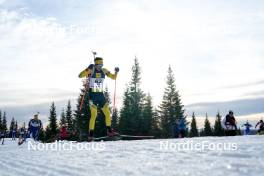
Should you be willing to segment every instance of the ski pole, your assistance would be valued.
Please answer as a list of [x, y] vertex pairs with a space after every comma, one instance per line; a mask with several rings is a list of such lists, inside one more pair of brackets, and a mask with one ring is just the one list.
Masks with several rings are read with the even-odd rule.
[[88, 87], [88, 80], [85, 86], [85, 91], [82, 97], [81, 103], [80, 106], [80, 112], [82, 110], [83, 102], [84, 102], [84, 98], [86, 95], [86, 94]]
[[115, 110], [116, 106], [115, 107], [116, 100], [116, 84], [117, 80], [116, 82], [117, 77], [115, 80], [114, 91], [114, 98], [113, 107]]

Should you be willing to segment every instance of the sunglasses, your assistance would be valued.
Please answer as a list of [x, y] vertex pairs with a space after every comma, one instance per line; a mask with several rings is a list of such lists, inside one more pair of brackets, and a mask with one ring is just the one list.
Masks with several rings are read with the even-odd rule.
[[95, 66], [100, 68], [103, 67], [103, 64], [95, 64]]

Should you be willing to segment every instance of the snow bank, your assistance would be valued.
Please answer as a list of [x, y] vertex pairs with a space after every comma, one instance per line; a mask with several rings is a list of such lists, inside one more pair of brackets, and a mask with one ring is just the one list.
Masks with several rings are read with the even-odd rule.
[[54, 146], [46, 146], [43, 144], [35, 144], [41, 148], [37, 149], [29, 148], [28, 142], [18, 147], [17, 142], [6, 139], [5, 145], [0, 145], [0, 176], [6, 176], [10, 175], [15, 176], [52, 175], [56, 176], [69, 175], [73, 176], [81, 175], [85, 176], [90, 175], [95, 176], [108, 175], [106, 176], [141, 175], [155, 175], [159, 176], [164, 175], [175, 175], [179, 176], [183, 175], [200, 176], [218, 176], [229, 175], [227, 176], [256, 175], [262, 175], [264, 167], [264, 136], [241, 136], [237, 137], [213, 137], [186, 139], [154, 140], [130, 141], [118, 141], [108, 142], [86, 143], [60, 142], [52, 144]]

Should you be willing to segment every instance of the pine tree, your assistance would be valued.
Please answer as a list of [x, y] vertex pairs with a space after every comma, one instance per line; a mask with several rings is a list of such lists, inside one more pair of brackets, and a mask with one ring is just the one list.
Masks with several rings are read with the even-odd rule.
[[[89, 99], [88, 92], [89, 87], [85, 85], [84, 84], [80, 94], [77, 102], [76, 109], [74, 112], [74, 117], [73, 122], [74, 126], [73, 126], [75, 131], [77, 132], [78, 140], [82, 141], [86, 141], [88, 138], [89, 123], [90, 117]], [[80, 108], [81, 106], [82, 98], [83, 100], [82, 108]], [[84, 95], [84, 100], [83, 98]]]
[[53, 102], [50, 108], [49, 124], [50, 132], [51, 137], [56, 137], [58, 133], [57, 117], [56, 112], [56, 108], [54, 102]]
[[131, 117], [131, 110], [132, 112], [131, 105], [131, 99], [129, 93], [129, 88], [126, 88], [126, 89], [123, 96], [123, 106], [120, 112], [120, 116], [119, 129], [121, 133], [126, 134], [133, 134], [134, 132], [134, 128], [133, 130], [134, 125], [130, 125], [132, 124], [134, 119], [129, 117]]
[[158, 111], [156, 110], [158, 109], [154, 109], [153, 112], [153, 118], [152, 120], [150, 134], [148, 135], [154, 136], [156, 138], [161, 138], [162, 134], [161, 127], [161, 123]]
[[195, 113], [193, 112], [191, 124], [191, 127], [189, 135], [191, 137], [197, 137], [198, 135], [198, 131], [196, 121]]
[[48, 124], [45, 130], [45, 134], [43, 135], [44, 137], [44, 141], [47, 142], [51, 142], [52, 137], [53, 138], [51, 130]]
[[141, 126], [141, 134], [144, 135], [150, 135], [151, 130], [152, 131], [154, 115], [152, 101], [152, 97], [148, 94], [145, 101], [143, 105], [143, 111]]
[[65, 125], [67, 121], [65, 116], [65, 112], [63, 108], [62, 110], [60, 120], [60, 127], [62, 127], [62, 125]]
[[4, 113], [2, 123], [2, 130], [6, 131], [7, 129], [7, 119], [5, 111]]
[[185, 118], [184, 115], [183, 105], [182, 105], [180, 97], [178, 91], [176, 90], [175, 79], [171, 68], [169, 65], [167, 80], [167, 84], [164, 93], [162, 102], [160, 106], [159, 107], [159, 115], [161, 119], [161, 121], [162, 137], [166, 138], [171, 137], [173, 137], [173, 124], [175, 123], [176, 119], [181, 117]]
[[73, 127], [74, 129], [73, 124], [73, 119], [71, 105], [70, 100], [69, 100], [67, 105], [66, 116], [66, 120], [67, 126], [69, 131], [73, 131]]
[[120, 123], [119, 128], [120, 126], [120, 131], [124, 134], [136, 135], [140, 134], [141, 130], [142, 114], [142, 109], [143, 101], [145, 96], [143, 92], [140, 88], [140, 83], [141, 77], [140, 79], [141, 70], [137, 58], [135, 58], [133, 67], [132, 68], [132, 77], [131, 81], [127, 87], [125, 93], [124, 91], [123, 103], [123, 107], [121, 108], [120, 115]]
[[14, 117], [13, 117], [10, 124], [9, 130], [12, 131], [15, 127], [15, 122]]
[[2, 129], [2, 113], [0, 109], [0, 132]]
[[15, 126], [14, 126], [16, 133], [18, 130], [18, 124], [16, 120], [15, 122]]
[[212, 136], [213, 134], [213, 133], [210, 122], [208, 118], [208, 116], [206, 112], [206, 116], [204, 124], [204, 131], [203, 129], [204, 133], [203, 132], [204, 136]]
[[222, 127], [221, 122], [221, 116], [219, 112], [218, 112], [216, 116], [216, 118], [214, 128], [214, 135], [217, 136], [224, 136], [225, 135], [224, 130]]
[[45, 131], [41, 128], [39, 132], [39, 140], [43, 142], [45, 142]]
[[199, 136], [205, 136], [205, 134], [204, 129], [201, 129], [199, 133]]

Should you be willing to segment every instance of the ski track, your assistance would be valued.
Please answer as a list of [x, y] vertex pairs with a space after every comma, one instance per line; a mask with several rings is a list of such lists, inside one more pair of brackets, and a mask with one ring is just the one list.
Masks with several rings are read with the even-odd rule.
[[[126, 175], [130, 176], [135, 175], [150, 175], [157, 176], [164, 175], [203, 176], [208, 175], [221, 176], [226, 175], [230, 176], [253, 175], [258, 175], [263, 173], [264, 165], [264, 136], [240, 136], [236, 137], [209, 137], [181, 139], [155, 140], [127, 141], [113, 141], [105, 142], [105, 149], [100, 151], [89, 150], [55, 151], [50, 150], [46, 151], [32, 151], [28, 150], [28, 144], [26, 143], [20, 146], [17, 145], [17, 141], [5, 140], [5, 145], [0, 145], [0, 176], [33, 176], [37, 175], [58, 176], [62, 175], [69, 176], [85, 176], [89, 175], [98, 176], [104, 175], [117, 176]], [[238, 151], [219, 151], [207, 150], [199, 151], [193, 150], [189, 151], [165, 150], [160, 150], [160, 141], [176, 144], [187, 142], [200, 143], [204, 141], [209, 141], [215, 143], [237, 143]], [[61, 143], [70, 143], [65, 141], [60, 142]], [[79, 143], [73, 143], [74, 146]]]

